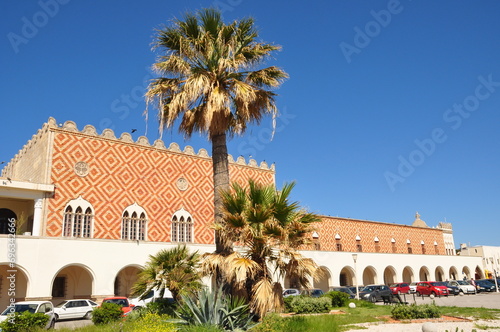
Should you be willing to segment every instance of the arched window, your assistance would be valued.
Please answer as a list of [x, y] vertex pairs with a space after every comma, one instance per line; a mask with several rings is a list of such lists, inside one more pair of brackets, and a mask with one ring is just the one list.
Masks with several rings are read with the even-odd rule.
[[121, 238], [127, 240], [146, 240], [146, 231], [147, 219], [145, 210], [135, 203], [126, 208], [122, 215], [122, 227]]
[[93, 209], [91, 204], [80, 196], [78, 199], [73, 200], [68, 203], [64, 211], [63, 222], [62, 235], [66, 237], [89, 238], [92, 236]]
[[185, 210], [181, 209], [174, 213], [173, 218], [172, 216], [171, 240], [172, 242], [193, 243], [193, 223], [191, 215]]

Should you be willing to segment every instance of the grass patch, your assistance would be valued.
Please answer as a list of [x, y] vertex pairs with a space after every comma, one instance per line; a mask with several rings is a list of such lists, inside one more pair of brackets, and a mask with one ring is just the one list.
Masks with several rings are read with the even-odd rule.
[[439, 306], [440, 310], [443, 315], [459, 317], [476, 319], [489, 320], [500, 319], [500, 309], [479, 308], [465, 307], [458, 307], [452, 306], [454, 307]]

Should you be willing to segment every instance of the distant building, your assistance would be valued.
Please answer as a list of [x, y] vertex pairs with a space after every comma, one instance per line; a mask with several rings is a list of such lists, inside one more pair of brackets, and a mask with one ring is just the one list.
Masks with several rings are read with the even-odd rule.
[[482, 266], [484, 270], [484, 276], [487, 278], [500, 278], [500, 247], [496, 246], [476, 246], [468, 247], [467, 244], [461, 244], [461, 248], [460, 253], [461, 256], [473, 256], [482, 258]]
[[[11, 299], [47, 299], [56, 302], [65, 299], [86, 297], [98, 300], [111, 295], [128, 295], [138, 273], [152, 253], [184, 243], [201, 253], [214, 251], [212, 162], [211, 158], [204, 149], [196, 152], [189, 145], [182, 150], [173, 142], [167, 148], [160, 139], [150, 144], [145, 136], [134, 141], [129, 133], [122, 133], [118, 139], [112, 130], [106, 128], [100, 135], [93, 126], [87, 125], [80, 131], [74, 122], [68, 121], [61, 126], [51, 117], [43, 126], [5, 167], [0, 178], [0, 249], [0, 280], [0, 307], [5, 307]], [[357, 275], [358, 284], [389, 283], [400, 281], [444, 280], [484, 274], [480, 257], [455, 255], [451, 224], [440, 223], [436, 228], [428, 227], [417, 212], [413, 226], [324, 216], [311, 236], [312, 246], [301, 251], [320, 265], [325, 275], [313, 285], [326, 290], [331, 286], [355, 284]], [[266, 184], [275, 184], [275, 166], [229, 156], [231, 180], [244, 185], [250, 179]], [[282, 279], [285, 287], [294, 286], [294, 280]], [[10, 292], [15, 278], [14, 295]], [[203, 280], [209, 287], [212, 280]]]

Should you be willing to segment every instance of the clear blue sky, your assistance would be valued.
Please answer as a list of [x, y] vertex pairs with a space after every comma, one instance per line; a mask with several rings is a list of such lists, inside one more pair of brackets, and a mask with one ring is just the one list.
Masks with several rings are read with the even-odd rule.
[[[146, 82], [153, 77], [149, 69], [156, 56], [150, 49], [154, 29], [186, 12], [214, 5], [221, 6], [226, 21], [251, 16], [255, 18], [262, 40], [283, 46], [269, 64], [278, 64], [291, 75], [279, 90], [278, 107], [282, 113], [274, 140], [268, 140], [272, 121], [268, 118], [258, 127], [254, 127], [243, 137], [232, 140], [229, 145], [230, 154], [276, 163], [276, 180], [278, 187], [289, 180], [298, 182], [292, 197], [313, 212], [328, 215], [411, 225], [417, 210], [430, 227], [444, 220], [453, 223], [456, 244], [499, 245], [500, 227], [500, 3], [496, 1], [360, 1], [356, 0], [300, 2], [247, 0], [193, 1], [108, 1], [54, 0], [28, 1], [6, 0], [0, 2], [1, 57], [0, 76], [2, 131], [0, 138], [0, 161], [9, 161], [51, 115], [59, 122], [73, 119], [81, 130], [88, 123], [101, 130], [112, 127], [118, 135], [136, 128], [135, 139], [146, 132], [143, 95]], [[164, 142], [210, 149], [206, 139], [198, 136], [186, 142], [175, 130], [164, 134]], [[151, 143], [158, 137], [156, 116], [151, 113], [147, 134]]]

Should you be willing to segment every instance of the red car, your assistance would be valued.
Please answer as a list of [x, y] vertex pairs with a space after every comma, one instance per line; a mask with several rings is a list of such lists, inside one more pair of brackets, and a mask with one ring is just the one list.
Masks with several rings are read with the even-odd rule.
[[441, 295], [447, 296], [449, 295], [447, 287], [443, 285], [439, 282], [425, 281], [421, 282], [417, 283], [416, 291], [417, 295], [426, 295], [443, 296]]
[[133, 310], [134, 306], [134, 305], [129, 302], [128, 298], [124, 297], [111, 297], [103, 299], [102, 303], [112, 303], [120, 305], [124, 316], [131, 312]]
[[389, 286], [392, 291], [393, 294], [406, 294], [410, 293], [410, 290], [409, 283], [394, 283]]

